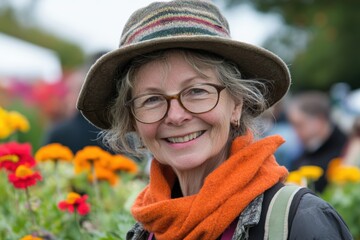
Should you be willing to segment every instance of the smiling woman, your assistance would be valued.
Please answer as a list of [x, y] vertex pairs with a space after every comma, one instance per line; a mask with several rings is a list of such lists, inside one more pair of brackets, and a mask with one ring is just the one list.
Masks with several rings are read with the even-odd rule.
[[[256, 133], [255, 118], [285, 95], [290, 85], [290, 76], [286, 64], [274, 54], [262, 48], [231, 39], [227, 21], [219, 11], [210, 1], [188, 0], [175, 0], [167, 2], [156, 2], [135, 12], [124, 27], [120, 47], [102, 56], [90, 69], [78, 100], [78, 107], [84, 116], [94, 125], [103, 129], [105, 140], [116, 151], [128, 151], [134, 154], [142, 154], [140, 149], [133, 149], [127, 141], [129, 134], [137, 134], [143, 145], [154, 157], [151, 165], [149, 185], [138, 196], [132, 208], [132, 214], [138, 223], [129, 232], [126, 239], [190, 240], [195, 239], [259, 239], [252, 229], [260, 229], [256, 234], [264, 235], [264, 212], [267, 208], [268, 190], [281, 188], [288, 171], [277, 164], [273, 154], [284, 141], [279, 135], [257, 140], [253, 137]], [[289, 239], [330, 239], [352, 239], [346, 226], [336, 211], [320, 199], [310, 194], [305, 194], [297, 208], [294, 223], [289, 231]], [[318, 227], [327, 229], [319, 232]]]
[[[193, 56], [191, 51], [172, 50], [164, 52], [160, 60], [151, 62], [142, 66], [134, 75], [135, 79], [133, 93], [135, 101], [139, 93], [151, 95], [155, 92], [163, 94], [175, 94], [173, 98], [165, 102], [165, 109], [161, 104], [152, 106], [152, 111], [145, 110], [141, 116], [143, 121], [149, 115], [155, 121], [149, 122], [137, 121], [135, 126], [146, 146], [161, 163], [171, 166], [178, 175], [186, 174], [179, 178], [182, 190], [186, 191], [186, 195], [191, 195], [199, 191], [200, 186], [195, 186], [194, 182], [183, 183], [183, 181], [191, 181], [204, 175], [204, 169], [214, 169], [209, 165], [219, 165], [226, 157], [217, 155], [225, 155], [225, 145], [228, 140], [229, 131], [231, 122], [235, 123], [240, 118], [242, 99], [236, 102], [227, 91], [221, 91], [225, 88], [216, 76], [216, 72], [211, 68], [205, 68], [198, 63], [198, 72], [188, 63], [186, 55]], [[131, 109], [139, 108], [139, 106], [132, 104]], [[188, 192], [190, 185], [194, 190]], [[198, 177], [190, 177], [193, 175]], [[202, 166], [203, 164], [209, 167]]]

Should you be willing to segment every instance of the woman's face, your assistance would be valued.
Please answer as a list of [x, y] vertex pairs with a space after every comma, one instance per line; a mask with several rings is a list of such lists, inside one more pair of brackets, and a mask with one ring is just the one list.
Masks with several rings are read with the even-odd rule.
[[[225, 158], [224, 151], [229, 135], [230, 125], [240, 118], [242, 104], [236, 104], [225, 89], [220, 92], [219, 102], [215, 108], [209, 112], [198, 114], [194, 114], [187, 111], [179, 104], [178, 100], [174, 99], [170, 100], [170, 106], [167, 115], [160, 121], [150, 124], [146, 124], [136, 121], [135, 125], [138, 133], [145, 145], [159, 162], [170, 166], [179, 171], [184, 171], [193, 169], [205, 163], [211, 159], [220, 161], [225, 159], [215, 159], [218, 158]], [[133, 93], [134, 97], [147, 93], [159, 93], [167, 95], [173, 95], [178, 93], [185, 88], [200, 83], [210, 83], [221, 85], [212, 69], [206, 69], [202, 70], [209, 78], [205, 78], [201, 76], [189, 65], [181, 54], [177, 52], [172, 52], [167, 55], [167, 63], [160, 61], [154, 61], [146, 64], [141, 67], [136, 75], [135, 86]]]

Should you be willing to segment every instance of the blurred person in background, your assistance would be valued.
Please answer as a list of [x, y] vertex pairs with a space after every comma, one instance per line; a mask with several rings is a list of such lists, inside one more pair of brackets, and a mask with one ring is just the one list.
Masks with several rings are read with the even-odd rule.
[[273, 135], [278, 134], [283, 137], [285, 141], [277, 150], [274, 154], [279, 165], [283, 165], [288, 169], [290, 169], [292, 162], [299, 157], [302, 152], [302, 144], [299, 138], [292, 125], [288, 120], [286, 116], [286, 103], [289, 97], [285, 96], [281, 101], [266, 111], [261, 115], [261, 122], [264, 127], [264, 131], [263, 136], [269, 136]]
[[348, 144], [346, 146], [344, 155], [343, 160], [343, 164], [348, 165], [360, 167], [360, 116], [357, 116], [354, 121], [353, 124], [352, 129], [350, 133]]
[[[290, 170], [295, 170], [304, 165], [313, 165], [321, 167], [325, 173], [328, 167], [328, 163], [335, 158], [340, 157], [343, 153], [345, 145], [347, 142], [347, 136], [335, 125], [331, 119], [331, 104], [329, 98], [325, 93], [318, 91], [304, 91], [293, 96], [287, 109], [287, 116], [290, 122], [293, 126], [298, 136], [302, 143], [303, 149], [303, 153], [295, 160], [291, 164]], [[322, 192], [327, 184], [326, 174], [323, 174], [318, 181], [315, 182], [315, 190], [318, 192]]]
[[66, 80], [66, 85], [68, 88], [68, 92], [64, 100], [64, 104], [63, 106], [67, 113], [68, 117], [65, 119], [52, 125], [46, 133], [44, 137], [44, 145], [52, 143], [59, 143], [68, 147], [75, 153], [86, 146], [98, 146], [106, 150], [107, 150], [98, 135], [100, 130], [88, 122], [80, 113], [76, 108], [76, 101], [86, 74], [91, 65], [101, 56], [107, 52], [104, 51], [99, 51], [92, 55], [85, 64], [85, 65]]

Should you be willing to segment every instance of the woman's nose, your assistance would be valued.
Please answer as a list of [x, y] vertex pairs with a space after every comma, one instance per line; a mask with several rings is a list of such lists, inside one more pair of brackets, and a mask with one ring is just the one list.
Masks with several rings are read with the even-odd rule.
[[180, 125], [185, 121], [192, 118], [192, 114], [185, 109], [183, 107], [180, 103], [178, 99], [171, 99], [169, 102], [169, 108], [166, 116], [165, 117], [165, 123], [169, 124]]

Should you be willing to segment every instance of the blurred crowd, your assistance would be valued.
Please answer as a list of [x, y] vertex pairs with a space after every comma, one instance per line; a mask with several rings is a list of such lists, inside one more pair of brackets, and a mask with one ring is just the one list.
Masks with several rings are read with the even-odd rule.
[[[294, 93], [290, 93], [288, 97], [263, 115], [261, 121], [264, 125], [264, 135], [279, 134], [284, 137], [286, 141], [279, 149], [276, 153], [277, 160], [280, 164], [285, 166], [291, 171], [296, 170], [305, 165], [313, 165], [321, 167], [326, 172], [330, 162], [335, 159], [340, 159], [344, 165], [360, 166], [360, 90], [351, 90], [346, 83], [338, 83], [333, 86], [329, 92], [314, 90], [301, 91]], [[315, 182], [315, 191], [322, 192], [328, 183], [325, 173]]]

